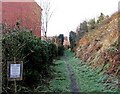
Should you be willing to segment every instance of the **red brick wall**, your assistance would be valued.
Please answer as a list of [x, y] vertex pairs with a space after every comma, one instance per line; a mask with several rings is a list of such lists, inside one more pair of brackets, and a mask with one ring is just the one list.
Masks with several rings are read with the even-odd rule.
[[11, 27], [14, 27], [16, 23], [16, 21], [20, 21], [20, 25], [23, 27], [27, 27], [25, 28], [32, 30], [34, 35], [38, 36], [36, 37], [41, 37], [41, 12], [42, 10], [40, 6], [35, 2], [2, 2], [2, 23], [5, 23]]

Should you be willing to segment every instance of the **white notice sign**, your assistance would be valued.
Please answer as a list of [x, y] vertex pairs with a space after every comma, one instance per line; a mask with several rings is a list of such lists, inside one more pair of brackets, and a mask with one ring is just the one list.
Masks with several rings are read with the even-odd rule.
[[20, 76], [20, 64], [10, 64], [10, 78], [19, 78]]

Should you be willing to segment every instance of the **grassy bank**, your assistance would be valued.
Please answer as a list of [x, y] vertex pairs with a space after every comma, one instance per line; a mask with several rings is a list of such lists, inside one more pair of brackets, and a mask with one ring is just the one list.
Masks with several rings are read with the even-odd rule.
[[103, 72], [99, 73], [97, 72], [100, 70], [94, 70], [90, 68], [87, 64], [82, 62], [81, 60], [80, 62], [80, 59], [74, 57], [73, 53], [69, 51], [66, 51], [65, 56], [66, 54], [67, 59], [67, 63], [69, 63], [71, 65], [72, 69], [74, 72], [76, 76], [77, 82], [80, 88], [80, 91], [83, 92], [117, 92], [117, 87], [113, 86], [111, 86], [113, 85], [109, 83], [109, 85], [108, 83], [109, 87], [110, 88], [106, 87], [105, 83], [102, 82], [107, 78], [105, 77], [107, 76], [103, 75]]
[[48, 86], [47, 89], [44, 89], [46, 93], [47, 92], [71, 92], [70, 87], [70, 79], [67, 74], [68, 74], [68, 72], [66, 68], [67, 68], [65, 62], [64, 63], [65, 59], [67, 64], [68, 63], [71, 67], [71, 71], [72, 70], [76, 78], [76, 82], [79, 88], [79, 91], [81, 92], [85, 92], [87, 93], [85, 94], [89, 94], [86, 92], [93, 92], [91, 93], [97, 94], [99, 92], [111, 92], [111, 94], [117, 91], [117, 87], [116, 87], [112, 84], [109, 83], [107, 88], [105, 83], [102, 82], [106, 79], [106, 75], [105, 77], [102, 72], [100, 73], [97, 72], [100, 70], [94, 70], [92, 69], [86, 64], [81, 61], [80, 60], [80, 59], [74, 57], [73, 53], [67, 50], [66, 52], [65, 50], [65, 56], [61, 57], [60, 59], [55, 61], [54, 64], [54, 66], [52, 66], [53, 72], [53, 77], [50, 81]]

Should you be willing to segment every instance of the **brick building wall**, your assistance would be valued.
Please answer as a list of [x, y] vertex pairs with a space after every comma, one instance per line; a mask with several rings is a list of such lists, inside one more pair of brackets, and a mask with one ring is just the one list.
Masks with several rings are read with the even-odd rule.
[[21, 22], [20, 23], [20, 26], [24, 27], [33, 31], [31, 32], [38, 37], [41, 37], [41, 18], [42, 10], [40, 6], [33, 0], [30, 0], [33, 2], [18, 2], [21, 0], [16, 0], [16, 2], [2, 2], [2, 23], [6, 24], [11, 27], [14, 27], [17, 21]]

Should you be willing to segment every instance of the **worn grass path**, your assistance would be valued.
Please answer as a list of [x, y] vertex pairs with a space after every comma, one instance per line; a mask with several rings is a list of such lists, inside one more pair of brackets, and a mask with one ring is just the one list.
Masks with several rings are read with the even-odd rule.
[[72, 69], [70, 64], [68, 62], [67, 64], [66, 55], [64, 61], [64, 62], [66, 66], [67, 74], [70, 81], [70, 86], [69, 84], [70, 90], [72, 93], [76, 92], [80, 92], [80, 91], [77, 84], [75, 75]]
[[80, 92], [87, 92], [84, 94], [90, 94], [91, 91], [92, 93], [93, 94], [97, 94], [99, 92], [112, 92], [109, 94], [117, 94], [113, 92], [116, 92], [116, 88], [115, 87], [111, 88], [106, 88], [104, 84], [102, 82], [105, 78], [102, 73], [97, 74], [99, 70], [93, 70], [87, 65], [81, 61], [80, 60], [80, 59], [74, 57], [73, 53], [67, 50], [66, 52], [65, 50], [65, 55], [58, 60], [57, 59], [54, 63], [55, 65], [51, 67], [55, 70], [51, 73], [53, 73], [53, 79], [49, 81], [49, 86], [42, 91], [47, 92], [57, 92], [57, 94], [61, 94], [63, 91], [63, 93], [66, 92], [70, 92], [74, 94], [74, 93], [74, 92], [78, 92], [80, 93], [75, 93], [76, 94], [81, 94]]

